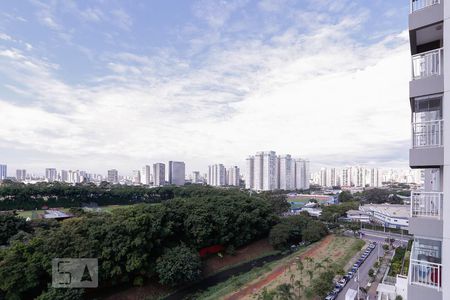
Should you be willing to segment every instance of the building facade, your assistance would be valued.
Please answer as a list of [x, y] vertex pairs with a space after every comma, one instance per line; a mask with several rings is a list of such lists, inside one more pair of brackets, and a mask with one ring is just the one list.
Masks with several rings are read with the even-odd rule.
[[[119, 172], [115, 169], [112, 169], [107, 171], [107, 181], [114, 184], [119, 182], [118, 173]], [[73, 171], [69, 171], [69, 179], [71, 182], [75, 180], [74, 176], [76, 176]]]
[[226, 170], [227, 178], [227, 185], [240, 187], [240, 170], [238, 166], [231, 166]]
[[277, 156], [274, 151], [266, 151], [264, 152], [258, 152], [253, 156], [249, 156], [246, 160], [246, 164], [245, 185], [247, 189], [259, 191], [266, 191], [279, 189], [286, 190], [309, 189], [310, 174], [309, 167], [309, 161], [302, 159], [295, 159], [289, 154]]
[[169, 168], [168, 172], [169, 180], [169, 184], [179, 186], [181, 186], [185, 184], [185, 164], [184, 162], [174, 161], [169, 161]]
[[295, 190], [295, 162], [292, 158], [291, 155], [287, 154], [288, 155], [282, 155], [278, 157], [278, 188], [282, 190]]
[[16, 180], [19, 181], [25, 181], [26, 179], [26, 170], [24, 169], [17, 169], [16, 172]]
[[411, 168], [424, 170], [425, 185], [423, 189], [411, 192], [411, 213], [409, 223], [409, 232], [414, 235], [414, 241], [411, 253], [408, 281], [408, 300], [414, 300], [425, 299], [429, 300], [440, 299], [450, 299], [450, 283], [445, 284], [450, 277], [450, 185], [448, 181], [450, 177], [450, 134], [450, 106], [445, 102], [450, 101], [450, 77], [444, 74], [450, 70], [450, 0], [410, 0], [409, 28], [410, 44], [412, 63], [412, 75], [409, 87], [409, 100], [411, 109], [412, 141], [409, 155]]
[[7, 165], [0, 164], [0, 180], [3, 180], [7, 178]]
[[226, 170], [223, 164], [213, 164], [215, 165], [210, 165], [208, 168], [208, 176], [207, 181], [208, 185], [215, 186], [224, 186], [227, 184], [226, 177]]
[[138, 170], [133, 170], [132, 183], [135, 184], [140, 184], [141, 182], [141, 172]]
[[164, 186], [165, 184], [165, 164], [163, 163], [156, 163], [154, 164], [153, 165], [153, 186]]
[[144, 165], [146, 166], [142, 167], [141, 176], [141, 184], [146, 185], [150, 185], [151, 181], [151, 167], [148, 165]]
[[54, 168], [46, 168], [45, 171], [45, 177], [48, 182], [52, 182], [56, 180], [57, 180], [57, 170]]
[[253, 190], [255, 186], [254, 178], [255, 170], [255, 160], [254, 156], [249, 156], [246, 160], [246, 168], [245, 181], [245, 185], [246, 189], [250, 189]]

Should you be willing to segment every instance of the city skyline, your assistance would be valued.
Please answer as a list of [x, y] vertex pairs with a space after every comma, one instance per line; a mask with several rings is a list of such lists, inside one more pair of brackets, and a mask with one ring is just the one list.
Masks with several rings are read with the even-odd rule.
[[[46, 3], [36, 0], [28, 2], [1, 2], [0, 7], [0, 56], [2, 83], [0, 90], [0, 118], [5, 121], [0, 130], [0, 158], [14, 169], [40, 170], [46, 167], [91, 169], [97, 173], [112, 168], [124, 170], [150, 162], [176, 160], [189, 162], [188, 171], [207, 168], [209, 162], [217, 161], [230, 165], [261, 149], [276, 148], [279, 153], [294, 151], [312, 160], [326, 164], [375, 164], [385, 166], [407, 166], [407, 150], [409, 146], [409, 116], [403, 99], [408, 98], [409, 60], [407, 26], [408, 2], [370, 1], [365, 3], [336, 1], [195, 1], [176, 4], [180, 9], [174, 12], [170, 1], [141, 2], [137, 5], [74, 2], [70, 1]], [[382, 14], [384, 22], [374, 22]]]

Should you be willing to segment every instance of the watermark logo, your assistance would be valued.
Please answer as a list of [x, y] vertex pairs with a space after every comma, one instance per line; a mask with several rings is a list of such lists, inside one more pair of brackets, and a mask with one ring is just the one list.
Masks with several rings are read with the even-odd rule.
[[52, 288], [94, 288], [98, 287], [98, 259], [86, 258], [75, 259], [73, 258], [56, 258], [52, 260]]

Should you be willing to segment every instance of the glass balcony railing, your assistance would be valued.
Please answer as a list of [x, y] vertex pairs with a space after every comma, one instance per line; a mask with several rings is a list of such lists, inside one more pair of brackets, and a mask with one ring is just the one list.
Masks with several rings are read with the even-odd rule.
[[435, 120], [431, 121], [418, 122], [412, 123], [412, 148], [426, 148], [439, 147], [443, 146], [443, 120]]
[[410, 12], [413, 13], [415, 12], [423, 9], [440, 3], [442, 1], [438, 0], [410, 0]]
[[429, 217], [433, 218], [442, 219], [443, 199], [443, 193], [439, 192], [425, 192], [420, 191], [416, 192], [411, 192], [411, 217]]
[[421, 79], [442, 74], [442, 70], [443, 54], [444, 49], [442, 48], [433, 50], [417, 54], [412, 56], [412, 79], [415, 80]]

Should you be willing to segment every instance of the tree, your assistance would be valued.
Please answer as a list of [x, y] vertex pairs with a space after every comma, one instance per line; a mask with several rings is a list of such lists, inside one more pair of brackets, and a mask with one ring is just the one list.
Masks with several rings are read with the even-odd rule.
[[278, 192], [274, 191], [276, 192], [265, 192], [261, 195], [266, 198], [270, 204], [273, 212], [278, 215], [282, 215], [283, 213], [288, 212], [291, 206], [289, 202], [288, 203], [286, 194]]
[[16, 234], [21, 231], [26, 232], [31, 232], [32, 230], [31, 226], [27, 223], [25, 219], [16, 215], [12, 213], [0, 213], [0, 245], [7, 244], [9, 239]]
[[314, 221], [310, 221], [306, 227], [303, 232], [303, 239], [304, 241], [313, 242], [319, 241], [321, 238], [328, 234], [328, 231], [326, 227], [322, 222], [313, 220]]
[[348, 191], [343, 191], [339, 193], [338, 198], [338, 199], [340, 203], [352, 201], [353, 199], [353, 195]]
[[311, 286], [313, 291], [314, 291], [315, 295], [319, 296], [320, 298], [324, 298], [328, 291], [332, 288], [333, 284], [334, 273], [330, 270], [329, 270], [322, 273], [316, 278], [313, 281]]
[[269, 236], [269, 240], [271, 245], [276, 249], [282, 250], [288, 247], [291, 234], [291, 227], [287, 224], [280, 223], [280, 224], [275, 225], [271, 230]]
[[375, 275], [375, 273], [373, 269], [372, 268], [368, 271], [368, 275], [373, 278]]
[[157, 260], [156, 269], [161, 283], [167, 285], [174, 286], [194, 281], [199, 279], [201, 274], [201, 261], [199, 255], [187, 247], [183, 245], [169, 249]]

